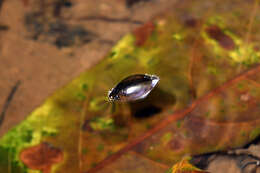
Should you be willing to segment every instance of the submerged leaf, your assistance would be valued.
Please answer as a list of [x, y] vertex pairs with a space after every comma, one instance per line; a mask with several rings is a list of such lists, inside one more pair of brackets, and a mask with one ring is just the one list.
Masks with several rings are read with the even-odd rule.
[[[65, 87], [59, 90], [36, 109], [23, 121], [3, 136], [0, 140], [0, 172], [7, 172], [11, 169], [29, 173], [31, 168], [45, 171], [41, 166], [33, 167], [21, 160], [23, 151], [29, 148], [38, 148], [43, 143], [47, 143], [61, 150], [64, 156], [63, 162], [54, 162], [45, 169], [57, 173], [93, 172], [107, 173], [114, 172], [125, 173], [130, 172], [141, 173], [146, 172], [163, 173], [174, 164], [179, 162], [183, 157], [241, 147], [258, 137], [260, 133], [260, 69], [259, 60], [260, 51], [256, 47], [260, 41], [259, 22], [260, 11], [256, 10], [252, 17], [249, 13], [255, 5], [252, 1], [224, 2], [215, 0], [207, 1], [177, 1], [174, 10], [170, 10], [157, 17], [150, 23], [123, 37], [102, 62], [83, 73]], [[144, 99], [133, 102], [107, 102], [107, 91], [122, 79], [132, 74], [147, 74], [145, 73], [160, 75], [160, 84]], [[250, 23], [251, 30], [241, 24], [241, 20]]]
[[63, 156], [62, 152], [58, 149], [46, 143], [42, 143], [36, 146], [24, 149], [21, 153], [20, 156], [21, 161], [27, 166], [31, 169], [34, 169], [43, 171], [43, 173], [50, 173], [52, 165], [60, 162], [63, 160]]

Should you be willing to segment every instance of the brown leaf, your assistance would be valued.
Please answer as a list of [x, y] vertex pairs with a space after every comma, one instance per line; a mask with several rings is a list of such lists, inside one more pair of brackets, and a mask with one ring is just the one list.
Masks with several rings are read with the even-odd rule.
[[209, 173], [209, 172], [201, 170], [190, 164], [187, 159], [183, 159], [183, 160], [179, 162], [174, 165], [173, 166], [167, 173]]
[[52, 165], [61, 162], [63, 159], [63, 154], [61, 150], [50, 145], [51, 144], [45, 143], [41, 143], [41, 144], [24, 149], [21, 153], [20, 156], [21, 161], [28, 167], [31, 169], [34, 169], [43, 171], [43, 173], [49, 173], [51, 170]]
[[135, 35], [136, 41], [137, 42], [135, 42], [137, 46], [142, 46], [152, 33], [155, 28], [155, 24], [154, 26], [153, 22], [149, 21], [151, 22], [148, 22], [142, 26], [138, 28], [135, 30], [134, 30], [133, 34]]
[[218, 26], [214, 25], [212, 26], [210, 26], [207, 28], [206, 29], [207, 34], [213, 39], [217, 41], [220, 45], [222, 47], [225, 49], [229, 50], [233, 50], [235, 48], [235, 44], [231, 37], [224, 33]]

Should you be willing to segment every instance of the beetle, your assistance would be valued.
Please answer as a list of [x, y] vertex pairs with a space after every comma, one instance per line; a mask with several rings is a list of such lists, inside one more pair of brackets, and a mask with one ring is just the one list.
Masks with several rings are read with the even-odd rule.
[[132, 101], [143, 99], [148, 96], [148, 95], [157, 84], [160, 80], [158, 76], [154, 75], [144, 74], [136, 74], [128, 76], [121, 81], [113, 88], [108, 92], [108, 99], [111, 101], [119, 101], [123, 102]]

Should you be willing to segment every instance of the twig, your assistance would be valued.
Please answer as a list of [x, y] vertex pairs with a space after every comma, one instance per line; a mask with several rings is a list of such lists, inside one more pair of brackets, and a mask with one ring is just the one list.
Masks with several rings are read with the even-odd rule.
[[129, 18], [125, 17], [127, 18], [111, 18], [104, 16], [88, 16], [86, 17], [82, 17], [78, 19], [81, 20], [89, 20], [87, 21], [96, 20], [102, 20], [100, 21], [115, 23], [113, 22], [120, 23], [128, 23], [139, 24], [143, 24], [143, 22], [138, 20], [133, 20]]
[[9, 27], [5, 25], [1, 25], [0, 23], [0, 31], [5, 31], [9, 29]]
[[[245, 168], [250, 165], [255, 165], [256, 166], [255, 171], [257, 169], [257, 167], [259, 167], [260, 166], [260, 162], [259, 161], [251, 161], [251, 162], [248, 162], [241, 167], [242, 173], [245, 171]], [[255, 172], [256, 172], [256, 171]]]
[[0, 0], [0, 10], [1, 10], [2, 5], [4, 1], [5, 0]]
[[21, 82], [19, 79], [14, 86], [12, 88], [6, 100], [1, 113], [0, 116], [0, 126], [1, 126], [4, 120], [5, 116], [5, 114], [12, 100], [14, 95], [18, 88]]

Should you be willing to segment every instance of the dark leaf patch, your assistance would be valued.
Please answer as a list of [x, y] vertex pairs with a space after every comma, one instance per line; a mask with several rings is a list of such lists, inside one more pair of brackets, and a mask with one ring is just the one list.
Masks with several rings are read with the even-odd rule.
[[218, 26], [214, 25], [212, 26], [210, 26], [206, 28], [206, 32], [209, 36], [210, 37], [218, 42], [221, 47], [227, 50], [234, 50], [235, 48], [235, 44], [231, 37], [230, 37], [223, 32]]
[[39, 145], [24, 149], [21, 153], [20, 156], [21, 161], [28, 167], [31, 169], [40, 170], [44, 173], [50, 173], [52, 165], [61, 162], [63, 159], [63, 154], [61, 150], [47, 143], [41, 143]]
[[142, 46], [152, 33], [154, 31], [155, 27], [154, 23], [152, 22], [147, 22], [147, 23], [140, 27], [135, 30], [134, 30], [133, 34], [135, 35], [136, 40], [135, 44], [138, 46]]
[[200, 22], [199, 21], [199, 20], [193, 17], [187, 17], [184, 21], [185, 26], [191, 27], [192, 28], [198, 26]]
[[144, 1], [142, 2], [147, 2], [151, 0], [126, 0], [126, 2], [125, 2], [127, 7], [130, 8], [137, 3], [141, 2]]
[[163, 110], [162, 109], [153, 105], [149, 105], [151, 106], [147, 106], [138, 110], [136, 110], [135, 114], [134, 112], [134, 117], [139, 118], [143, 118], [150, 117], [159, 113]]
[[68, 0], [59, 0], [55, 2], [54, 5], [54, 11], [53, 12], [54, 16], [60, 16], [61, 11], [63, 7], [64, 7], [68, 8], [72, 6], [72, 3]]
[[9, 30], [9, 27], [6, 25], [1, 25], [0, 23], [0, 31], [5, 31]]
[[0, 0], [0, 10], [1, 10], [2, 5], [4, 1], [5, 0]]

